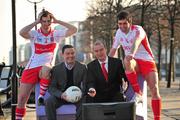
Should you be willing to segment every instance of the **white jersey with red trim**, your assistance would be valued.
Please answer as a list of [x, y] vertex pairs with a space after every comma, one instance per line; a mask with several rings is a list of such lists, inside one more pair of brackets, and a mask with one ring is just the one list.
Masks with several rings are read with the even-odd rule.
[[139, 47], [134, 56], [135, 59], [141, 59], [147, 61], [153, 61], [154, 57], [153, 58], [153, 54], [150, 47], [146, 34], [144, 30], [141, 26], [136, 25], [132, 25], [129, 32], [126, 35], [125, 33], [120, 30], [122, 29], [118, 29], [115, 36], [114, 42], [112, 47], [116, 49], [120, 46], [118, 45], [122, 45], [123, 48], [125, 52], [125, 55], [132, 54], [130, 53], [133, 43], [134, 45], [135, 40], [141, 40], [141, 43]]
[[56, 52], [56, 48], [63, 38], [65, 38], [66, 30], [51, 30], [50, 33], [46, 34], [43, 34], [41, 30], [42, 29], [37, 29], [39, 30], [33, 30], [29, 32], [30, 36], [31, 36], [30, 41], [32, 50], [32, 54], [28, 63], [26, 67], [26, 69], [34, 68], [40, 66], [44, 66], [42, 65], [48, 64], [52, 65], [54, 63], [52, 63]]

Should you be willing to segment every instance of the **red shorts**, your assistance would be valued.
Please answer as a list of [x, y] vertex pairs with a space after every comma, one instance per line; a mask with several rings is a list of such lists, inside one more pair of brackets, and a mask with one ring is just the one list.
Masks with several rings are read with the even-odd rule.
[[136, 61], [138, 65], [138, 71], [139, 69], [138, 73], [139, 72], [144, 76], [148, 74], [148, 73], [153, 71], [157, 72], [157, 68], [155, 62], [148, 61], [144, 61], [139, 59], [136, 59]]
[[23, 83], [27, 83], [34, 84], [38, 82], [39, 82], [40, 78], [39, 77], [39, 71], [40, 71], [42, 67], [40, 67], [42, 66], [30, 69], [24, 70], [22, 74], [21, 81]]

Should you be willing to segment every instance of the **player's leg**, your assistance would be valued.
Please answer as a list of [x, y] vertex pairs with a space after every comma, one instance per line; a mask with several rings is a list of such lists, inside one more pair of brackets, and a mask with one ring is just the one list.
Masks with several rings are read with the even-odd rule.
[[28, 99], [32, 90], [32, 89], [34, 86], [34, 84], [31, 84], [21, 83], [18, 91], [18, 103], [16, 109], [16, 120], [23, 120], [21, 119], [25, 116], [26, 110], [26, 106], [25, 108]]
[[39, 73], [40, 83], [40, 94], [38, 98], [38, 105], [44, 105], [44, 99], [43, 98], [47, 90], [50, 83], [50, 72], [52, 67], [50, 66], [46, 66], [48, 65], [44, 66], [43, 66], [40, 71]]
[[24, 117], [26, 110], [25, 106], [26, 106], [27, 101], [34, 86], [38, 81], [38, 75], [40, 68], [41, 67], [37, 67], [37, 68], [28, 69], [24, 70], [21, 78], [20, 85], [18, 92], [18, 104], [16, 108], [16, 120], [22, 120], [23, 116]]
[[142, 95], [142, 93], [139, 85], [138, 82], [137, 72], [135, 71], [138, 71], [138, 66], [135, 60], [133, 59], [129, 61], [125, 58], [124, 60], [125, 70], [126, 75], [130, 83], [131, 84], [134, 91], [136, 93], [139, 95]]
[[152, 97], [151, 104], [154, 115], [154, 120], [160, 120], [161, 110], [161, 99], [159, 91], [158, 82], [158, 75], [156, 71], [151, 71], [153, 72], [149, 72], [145, 77], [145, 78], [147, 81], [147, 83], [151, 92]]

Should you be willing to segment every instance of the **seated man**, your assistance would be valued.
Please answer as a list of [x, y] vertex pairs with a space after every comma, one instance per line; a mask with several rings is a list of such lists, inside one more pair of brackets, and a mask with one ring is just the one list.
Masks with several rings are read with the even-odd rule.
[[[83, 92], [84, 81], [86, 80], [87, 75], [87, 71], [86, 66], [82, 64], [75, 60], [76, 53], [74, 47], [70, 45], [65, 45], [62, 49], [62, 55], [65, 61], [59, 64], [58, 64], [52, 68], [52, 74], [51, 72], [52, 82], [49, 87], [49, 90], [50, 96], [45, 102], [45, 109], [48, 120], [56, 120], [56, 109], [64, 104], [68, 104], [66, 97], [66, 95], [64, 91], [69, 87], [72, 86], [78, 86], [82, 91]], [[80, 120], [81, 105], [81, 101], [80, 101], [76, 103], [75, 103], [77, 110], [76, 119]]]
[[123, 85], [125, 85], [126, 86], [125, 90], [127, 88], [127, 80], [122, 63], [122, 62], [120, 59], [114, 58], [107, 56], [106, 51], [105, 44], [101, 41], [96, 41], [93, 46], [93, 51], [96, 58], [95, 60], [91, 62], [87, 65], [88, 69], [87, 84], [87, 89], [88, 93], [87, 97], [86, 102], [112, 102], [125, 101], [125, 98], [123, 93], [124, 89], [123, 90]]

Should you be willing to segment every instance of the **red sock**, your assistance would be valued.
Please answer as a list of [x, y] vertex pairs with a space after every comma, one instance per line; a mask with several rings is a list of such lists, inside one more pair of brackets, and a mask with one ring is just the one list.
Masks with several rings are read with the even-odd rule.
[[137, 79], [137, 75], [135, 71], [133, 72], [126, 72], [126, 75], [130, 83], [131, 84], [134, 91], [135, 92], [141, 95], [142, 95], [142, 93], [139, 85]]
[[21, 119], [25, 116], [26, 110], [26, 108], [17, 108], [16, 106], [16, 120], [23, 120]]
[[154, 116], [154, 120], [160, 120], [161, 112], [161, 99], [152, 99], [151, 102], [153, 112]]
[[47, 90], [50, 83], [50, 80], [46, 79], [41, 79], [40, 82], [40, 96], [44, 96]]

